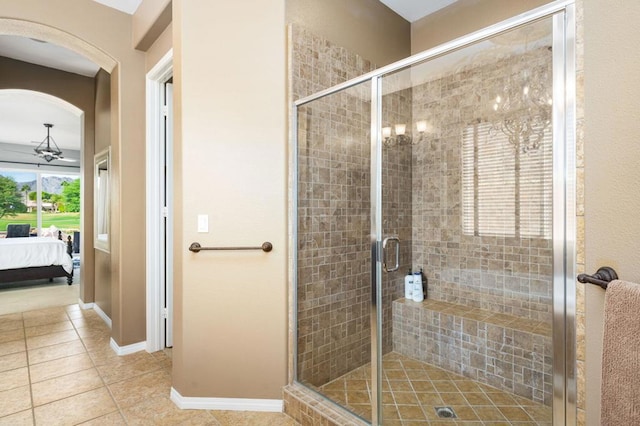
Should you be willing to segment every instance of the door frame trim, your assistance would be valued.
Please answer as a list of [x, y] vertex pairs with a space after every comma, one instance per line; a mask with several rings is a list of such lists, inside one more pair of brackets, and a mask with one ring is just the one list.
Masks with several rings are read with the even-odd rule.
[[162, 170], [160, 166], [161, 154], [160, 146], [163, 139], [162, 114], [163, 85], [173, 73], [173, 51], [171, 48], [146, 75], [146, 192], [146, 316], [146, 352], [153, 352], [163, 349], [165, 345], [164, 325], [162, 320], [163, 280], [160, 273], [162, 258], [161, 213], [159, 207], [161, 203], [162, 193], [160, 189]]

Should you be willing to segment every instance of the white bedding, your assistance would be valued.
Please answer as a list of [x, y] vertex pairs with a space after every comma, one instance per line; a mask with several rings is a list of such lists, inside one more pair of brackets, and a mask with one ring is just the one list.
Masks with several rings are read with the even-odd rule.
[[63, 267], [66, 272], [70, 274], [73, 269], [73, 263], [71, 258], [68, 254], [66, 245], [63, 241], [49, 237], [26, 237], [22, 238], [10, 238], [0, 239], [0, 270], [42, 266], [59, 265]]

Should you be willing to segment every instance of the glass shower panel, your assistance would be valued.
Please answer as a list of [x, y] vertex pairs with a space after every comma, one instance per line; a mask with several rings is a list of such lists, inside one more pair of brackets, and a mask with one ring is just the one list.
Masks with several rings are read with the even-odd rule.
[[320, 393], [327, 398], [366, 419], [371, 420], [371, 409], [368, 389], [371, 354], [371, 243], [370, 239], [371, 219], [370, 201], [371, 177], [371, 85], [368, 81], [345, 90], [314, 100], [297, 108], [297, 228], [296, 233], [297, 255], [296, 280], [297, 302], [297, 335], [296, 358], [297, 380]]
[[[382, 184], [382, 237], [400, 236], [400, 271], [382, 274], [382, 377], [383, 424], [397, 422], [424, 422], [453, 417], [461, 421], [479, 421], [485, 424], [521, 421], [551, 425], [553, 394], [552, 298], [553, 282], [552, 205], [552, 18], [537, 21], [428, 61], [383, 76], [381, 84]], [[413, 287], [405, 297], [404, 276], [413, 271]]]

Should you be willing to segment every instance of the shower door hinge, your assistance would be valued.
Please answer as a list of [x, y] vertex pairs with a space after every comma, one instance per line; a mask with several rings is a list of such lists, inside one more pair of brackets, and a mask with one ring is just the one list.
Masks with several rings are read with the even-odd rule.
[[163, 218], [167, 218], [168, 216], [168, 208], [167, 206], [163, 206], [161, 209], [161, 215]]
[[163, 105], [161, 108], [161, 113], [164, 117], [168, 116], [168, 107], [167, 105]]
[[168, 310], [165, 306], [161, 311], [161, 318], [163, 319], [167, 319], [168, 317]]

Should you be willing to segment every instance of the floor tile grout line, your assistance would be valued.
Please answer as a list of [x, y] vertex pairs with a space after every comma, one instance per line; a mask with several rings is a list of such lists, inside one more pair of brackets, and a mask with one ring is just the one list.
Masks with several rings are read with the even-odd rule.
[[[103, 375], [100, 372], [100, 370], [94, 359], [92, 358], [84, 340], [78, 331], [78, 327], [76, 325], [71, 319], [67, 313], [70, 320], [74, 329], [78, 335], [87, 355], [96, 371], [101, 381], [103, 386], [109, 395], [115, 406], [118, 413], [125, 423], [128, 424], [127, 420], [122, 411], [120, 405], [115, 398], [111, 390], [104, 379]], [[106, 414], [112, 414], [113, 412]], [[89, 421], [94, 419], [89, 419]], [[97, 418], [102, 416], [98, 416]]]
[[21, 313], [23, 329], [25, 353], [27, 368], [28, 382], [31, 406], [31, 413], [32, 421], [34, 425], [36, 424], [35, 409], [31, 377], [31, 365], [29, 361], [29, 352], [26, 339], [27, 339], [26, 333], [26, 329], [24, 319], [24, 315], [25, 314]]
[[[117, 403], [107, 386], [94, 361], [89, 354], [89, 352], [82, 338], [77, 331], [78, 329], [71, 319], [66, 310], [65, 312], [71, 323], [73, 328], [83, 346], [85, 353], [89, 358], [98, 376], [112, 399], [117, 410], [110, 413], [104, 414], [105, 415], [111, 414], [117, 411], [124, 418]], [[27, 361], [29, 374], [29, 385], [31, 401], [32, 420], [36, 425], [35, 410], [36, 408], [33, 393], [32, 386], [34, 383], [32, 382], [30, 368], [31, 370], [31, 365], [28, 361], [29, 360], [28, 356], [29, 350], [26, 343], [27, 336], [26, 335], [26, 328], [23, 320], [23, 327], [25, 348], [27, 355]], [[75, 397], [95, 390], [101, 388], [99, 387], [62, 398], [47, 402], [46, 404], [42, 404], [41, 406], [45, 406], [71, 397]], [[89, 370], [87, 369], [76, 371], [76, 372], [54, 377], [53, 379], [70, 375], [82, 371]], [[72, 356], [79, 355], [78, 353], [73, 355], [69, 355], [51, 360], [52, 361], [63, 359]], [[40, 349], [55, 345], [46, 346], [30, 349], [33, 350]], [[97, 417], [83, 420], [83, 422], [90, 421], [103, 415]], [[35, 365], [39, 365], [43, 363], [32, 364]], [[67, 343], [66, 341], [61, 343]]]
[[[100, 366], [98, 366], [93, 358], [90, 354], [91, 352], [86, 345], [82, 336], [79, 337], [92, 363], [96, 369], [101, 380], [103, 384], [113, 401], [116, 407], [118, 412], [125, 423], [128, 424], [128, 420], [124, 412], [125, 408], [121, 406], [121, 405], [114, 396], [110, 386], [111, 385], [142, 376], [146, 374], [153, 373], [160, 371], [165, 371], [165, 369], [156, 358], [152, 356], [154, 361], [157, 365], [158, 368], [154, 370], [148, 371], [121, 379], [110, 383], [107, 383], [104, 377], [100, 372]], [[77, 332], [78, 328], [74, 322], [73, 325]], [[104, 364], [103, 366], [108, 364]]]
[[[33, 397], [33, 384], [30, 373], [29, 374], [29, 383], [31, 395], [33, 419], [34, 425], [37, 425], [36, 421], [35, 412], [36, 407], [35, 405], [35, 401]], [[83, 392], [48, 402], [37, 407], [42, 407], [53, 403], [61, 401], [68, 398], [73, 397], [87, 393], [96, 389], [96, 388]], [[76, 330], [75, 326], [71, 320], [65, 308], [65, 313], [72, 325], [73, 329], [81, 342], [83, 343], [82, 340]], [[75, 374], [70, 372], [69, 374], [55, 377], [51, 379], [53, 379], [66, 376], [70, 374]], [[49, 345], [44, 347], [36, 348], [32, 348], [32, 350], [44, 348], [55, 345]], [[61, 359], [68, 358], [68, 355], [63, 357], [50, 361], [60, 360]], [[83, 344], [84, 349], [88, 357], [88, 352]], [[26, 345], [26, 329], [25, 331], [25, 347]], [[27, 355], [30, 349], [27, 346]], [[29, 372], [31, 368], [31, 364], [29, 364]], [[33, 365], [39, 365], [43, 363], [38, 363]], [[61, 343], [67, 343], [66, 341]], [[84, 371], [83, 369], [79, 371]], [[88, 421], [92, 419], [88, 419]]]
[[[89, 393], [98, 389], [106, 388], [114, 404], [111, 411], [92, 418], [85, 418], [81, 422], [88, 422], [106, 416], [115, 416], [117, 411], [119, 420], [124, 424], [128, 424], [129, 420], [124, 415], [123, 408], [116, 400], [109, 386], [115, 383], [117, 383], [147, 374], [154, 374], [171, 375], [172, 362], [171, 357], [165, 353], [163, 356], [151, 354], [145, 359], [150, 362], [151, 371], [147, 371], [138, 374], [136, 369], [134, 368], [122, 378], [107, 385], [105, 378], [100, 372], [98, 366], [100, 358], [96, 358], [91, 356], [92, 351], [99, 351], [103, 344], [97, 340], [87, 343], [87, 340], [92, 338], [80, 336], [81, 332], [80, 329], [83, 328], [72, 322], [72, 328], [79, 336], [79, 345], [76, 346], [77, 354], [61, 356], [53, 360], [65, 359], [70, 356], [79, 355], [88, 355], [90, 360], [89, 365], [96, 369], [101, 380], [95, 383], [98, 387], [64, 398], [55, 400], [42, 405], [51, 404], [66, 399]], [[40, 363], [31, 365], [29, 362], [31, 358], [27, 358], [29, 393], [31, 418], [34, 425], [37, 424], [35, 414], [36, 408], [33, 403], [33, 395], [31, 369]], [[27, 338], [25, 330], [25, 324], [22, 320], [22, 313], [20, 313], [21, 323], [19, 328], [22, 335], [17, 340], [23, 345], [21, 352], [24, 351], [26, 355], [33, 357], [35, 349], [28, 349], [26, 343]], [[211, 422], [216, 425], [221, 426], [228, 424], [217, 417], [215, 412], [210, 410], [206, 410], [207, 423]], [[168, 390], [163, 387], [159, 389], [166, 398]], [[67, 310], [67, 317], [75, 316], [74, 313]], [[92, 327], [91, 323], [86, 325], [88, 329]], [[68, 373], [58, 377], [62, 377], [73, 373]], [[45, 422], [54, 419], [44, 419]], [[190, 418], [185, 414], [185, 419]], [[108, 345], [103, 348], [107, 350]], [[188, 413], [190, 409], [183, 412]], [[226, 415], [219, 418], [224, 419]], [[134, 374], [129, 376], [132, 372]], [[85, 369], [78, 371], [84, 371]]]
[[[425, 404], [422, 404], [420, 400], [417, 395], [418, 393], [415, 388], [405, 367], [404, 363], [400, 360], [400, 365], [402, 366], [402, 370], [406, 376], [413, 393], [414, 396], [418, 402], [418, 404], [417, 404], [421, 409], [426, 420], [429, 422], [428, 414], [426, 412]], [[428, 381], [433, 385], [431, 380]], [[394, 400], [396, 400], [395, 395], [394, 396]], [[396, 408], [397, 406], [397, 400], [396, 402]]]
[[[478, 419], [469, 421], [476, 421], [483, 424], [491, 424], [491, 421], [482, 420], [476, 408], [483, 407], [491, 407], [497, 411], [503, 420], [511, 424], [518, 424], [518, 421], [507, 419], [505, 415], [500, 411], [499, 407], [516, 407], [522, 409], [529, 418], [528, 422], [537, 422], [529, 413], [526, 407], [540, 407], [544, 408], [546, 406], [535, 401], [531, 401], [531, 405], [523, 405], [524, 398], [510, 393], [480, 382], [476, 380], [442, 370], [447, 373], [447, 378], [442, 380], [451, 382], [454, 386], [452, 392], [460, 394], [463, 398], [464, 404], [461, 404], [469, 407]], [[487, 404], [472, 404], [465, 395], [469, 393], [480, 393], [487, 400]], [[500, 404], [496, 404], [493, 399], [488, 395], [491, 393], [505, 394], [511, 398], [512, 403]], [[465, 391], [458, 387], [459, 382], [463, 382], [470, 381], [476, 386], [477, 392]], [[416, 397], [421, 393], [417, 391], [409, 378], [408, 369], [400, 359], [401, 365]], [[349, 376], [355, 374], [361, 367], [354, 370], [335, 380], [343, 379], [348, 381]], [[389, 390], [393, 395], [393, 404], [398, 409], [397, 399], [389, 383]], [[435, 393], [440, 397], [442, 393], [448, 393], [445, 391], [440, 391], [434, 387]], [[430, 404], [423, 404], [418, 398], [418, 403], [424, 411], [424, 407]], [[368, 391], [370, 391], [369, 377], [365, 375], [367, 381]], [[436, 366], [430, 366], [438, 370], [442, 369]], [[421, 369], [426, 372], [431, 369]], [[489, 392], [492, 388], [496, 392]], [[428, 381], [433, 382], [430, 376]], [[389, 377], [385, 375], [385, 381]], [[402, 405], [413, 405], [411, 404], [399, 404]], [[386, 370], [395, 370], [392, 368]], [[404, 421], [400, 418], [400, 422]], [[522, 398], [522, 400], [517, 399]]]

